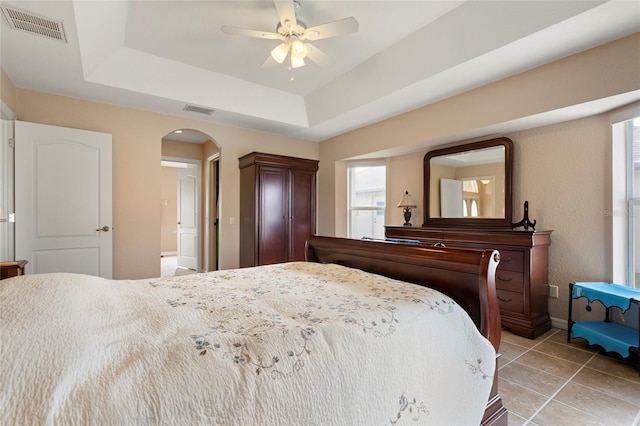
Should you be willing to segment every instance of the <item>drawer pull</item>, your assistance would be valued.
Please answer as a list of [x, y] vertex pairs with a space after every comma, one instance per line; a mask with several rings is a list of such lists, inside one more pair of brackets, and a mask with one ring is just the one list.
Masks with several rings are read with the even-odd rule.
[[506, 258], [504, 258], [502, 259], [501, 257], [501, 262], [506, 263], [512, 261], [512, 258], [510, 257]]
[[504, 299], [499, 296], [497, 296], [498, 300], [504, 302], [511, 302], [512, 300], [511, 298], [507, 299]]
[[497, 279], [504, 282], [508, 282], [513, 280], [513, 277], [506, 278], [502, 278], [498, 276], [496, 276]]

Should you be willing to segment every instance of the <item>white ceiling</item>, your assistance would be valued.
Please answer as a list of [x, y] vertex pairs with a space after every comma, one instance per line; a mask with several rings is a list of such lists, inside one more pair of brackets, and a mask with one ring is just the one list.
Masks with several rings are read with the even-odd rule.
[[[298, 17], [310, 27], [353, 15], [360, 25], [357, 33], [312, 42], [335, 60], [335, 65], [324, 69], [308, 61], [306, 67], [290, 70], [286, 64], [261, 67], [279, 41], [240, 37], [222, 33], [220, 27], [224, 25], [274, 32], [278, 19], [272, 0], [196, 1], [13, 1], [0, 3], [64, 22], [68, 44], [12, 29], [2, 17], [0, 64], [17, 87], [271, 132], [314, 141], [320, 141], [622, 37], [640, 31], [640, 1], [483, 1], [371, 0], [337, 1], [319, 0], [301, 1]], [[182, 111], [186, 104], [215, 109], [211, 116]]]

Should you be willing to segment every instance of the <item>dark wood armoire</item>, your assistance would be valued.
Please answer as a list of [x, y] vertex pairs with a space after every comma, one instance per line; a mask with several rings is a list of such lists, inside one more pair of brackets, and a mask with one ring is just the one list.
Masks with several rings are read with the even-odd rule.
[[316, 233], [316, 176], [318, 168], [318, 161], [277, 155], [254, 152], [239, 158], [240, 176], [240, 267], [245, 267], [304, 260], [306, 238]]

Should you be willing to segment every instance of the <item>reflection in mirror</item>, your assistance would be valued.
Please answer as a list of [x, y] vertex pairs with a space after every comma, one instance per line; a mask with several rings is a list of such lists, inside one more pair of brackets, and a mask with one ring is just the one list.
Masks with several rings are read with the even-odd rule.
[[500, 138], [435, 150], [426, 154], [424, 163], [425, 173], [425, 221], [424, 226], [467, 226], [490, 227], [510, 227], [511, 217], [511, 181], [512, 141], [506, 138]]
[[467, 217], [484, 218], [504, 218], [504, 172], [505, 148], [501, 146], [434, 157], [430, 161], [431, 170], [430, 179], [432, 184], [430, 217], [455, 218]]

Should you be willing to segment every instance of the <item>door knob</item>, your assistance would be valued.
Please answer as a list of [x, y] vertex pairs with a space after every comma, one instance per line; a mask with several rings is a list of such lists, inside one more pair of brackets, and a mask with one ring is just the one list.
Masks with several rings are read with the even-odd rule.
[[105, 226], [107, 225], [103, 226], [102, 228], [96, 229], [96, 231], [108, 232], [110, 230], [109, 226]]

